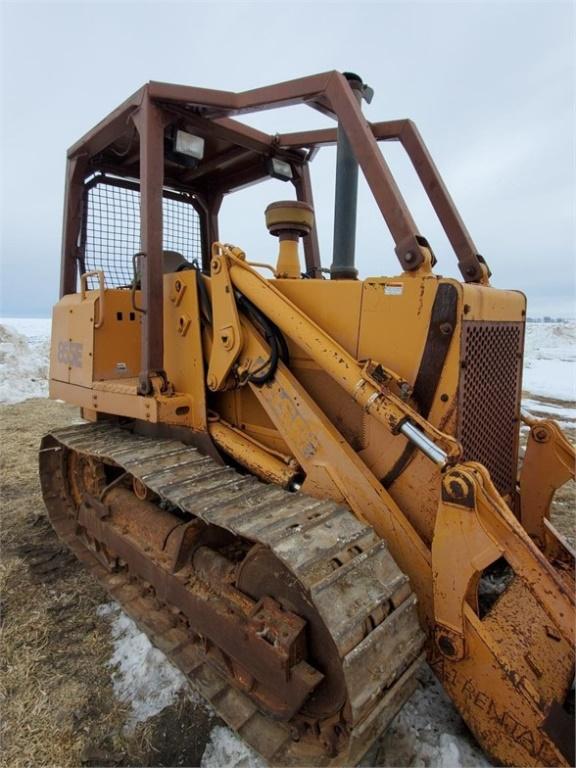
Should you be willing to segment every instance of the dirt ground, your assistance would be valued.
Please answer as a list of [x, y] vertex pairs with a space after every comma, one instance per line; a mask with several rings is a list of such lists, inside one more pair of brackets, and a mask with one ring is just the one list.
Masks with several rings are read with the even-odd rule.
[[[77, 408], [42, 399], [0, 407], [1, 503], [2, 525], [0, 576], [2, 632], [2, 746], [1, 765], [12, 768], [35, 766], [156, 765], [161, 766], [198, 765], [210, 730], [218, 722], [184, 696], [128, 735], [123, 731], [129, 712], [115, 697], [107, 664], [112, 652], [108, 620], [97, 615], [97, 606], [108, 601], [103, 590], [88, 577], [81, 566], [60, 544], [47, 521], [37, 475], [37, 450], [41, 435], [54, 427], [63, 426], [78, 420]], [[553, 520], [574, 545], [574, 487], [566, 487], [555, 502]]]

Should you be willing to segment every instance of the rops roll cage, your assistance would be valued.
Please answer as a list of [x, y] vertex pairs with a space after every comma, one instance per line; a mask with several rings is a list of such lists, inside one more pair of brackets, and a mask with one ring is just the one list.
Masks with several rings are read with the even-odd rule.
[[[418, 270], [425, 258], [426, 249], [431, 250], [425, 238], [421, 236], [403, 197], [376, 142], [399, 140], [407, 153], [456, 254], [465, 282], [485, 283], [490, 273], [484, 259], [480, 256], [415, 125], [409, 120], [369, 123], [362, 114], [358, 96], [359, 80], [333, 71], [239, 93], [154, 82], [147, 83], [68, 150], [61, 278], [61, 295], [75, 293], [79, 268], [83, 263], [82, 248], [87, 186], [100, 179], [133, 188], [135, 178], [140, 184], [140, 213], [142, 318], [142, 383], [163, 372], [163, 260], [162, 197], [170, 194], [192, 203], [200, 215], [204, 271], [208, 269], [211, 243], [218, 240], [218, 213], [224, 195], [270, 176], [270, 160], [275, 158], [290, 164], [297, 199], [314, 205], [308, 164], [320, 147], [336, 144], [341, 129], [364, 176], [394, 240], [396, 254], [404, 271]], [[338, 127], [270, 136], [231, 118], [235, 116], [295, 104], [306, 104], [338, 120]], [[205, 151], [201, 162], [192, 168], [178, 164], [165, 152], [166, 132], [175, 127], [205, 139]], [[320, 277], [320, 257], [316, 229], [304, 241], [306, 268], [310, 277]]]

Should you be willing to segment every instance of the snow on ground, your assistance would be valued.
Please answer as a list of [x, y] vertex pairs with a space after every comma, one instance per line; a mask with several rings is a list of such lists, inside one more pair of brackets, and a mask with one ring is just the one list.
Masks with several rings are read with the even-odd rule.
[[522, 401], [522, 408], [533, 416], [541, 418], [552, 418], [558, 422], [562, 428], [571, 428], [576, 429], [576, 408], [566, 406], [565, 403], [557, 403], [543, 402], [525, 396]]
[[215, 726], [210, 735], [210, 740], [207, 745], [201, 760], [201, 768], [266, 768], [266, 763], [235, 734], [227, 728], [222, 726]]
[[[124, 728], [131, 732], [138, 723], [144, 722], [175, 702], [179, 693], [184, 690], [197, 706], [205, 707], [203, 700], [193, 692], [183, 674], [171, 664], [163, 653], [152, 645], [147, 637], [121, 609], [116, 602], [99, 605], [97, 615], [109, 619], [114, 650], [108, 664], [111, 669], [114, 692], [118, 700], [131, 706], [131, 714]], [[217, 726], [212, 729], [201, 763], [202, 768], [264, 768], [265, 764], [258, 755], [245, 744], [242, 740], [226, 727]]]
[[525, 359], [523, 385], [524, 392], [534, 396], [566, 401], [576, 401], [576, 323], [528, 323], [526, 327], [525, 350]]
[[126, 725], [128, 730], [133, 730], [136, 725], [152, 717], [174, 702], [180, 690], [188, 686], [186, 679], [180, 671], [169, 662], [163, 653], [152, 645], [145, 634], [140, 631], [136, 625], [121, 609], [117, 603], [108, 603], [97, 607], [98, 616], [109, 618], [114, 651], [108, 665], [113, 669], [112, 678], [115, 695], [120, 701], [131, 705], [131, 715]]
[[50, 332], [50, 319], [2, 319], [0, 323], [0, 403], [11, 403], [34, 397], [46, 397], [48, 393], [48, 379]]

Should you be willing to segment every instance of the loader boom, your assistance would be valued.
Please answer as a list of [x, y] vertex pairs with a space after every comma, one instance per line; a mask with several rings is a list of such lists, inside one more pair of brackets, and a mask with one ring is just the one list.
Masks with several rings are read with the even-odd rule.
[[[307, 475], [302, 490], [320, 498], [343, 499], [359, 518], [370, 524], [389, 545], [394, 558], [416, 586], [423, 617], [434, 640], [435, 665], [461, 711], [468, 711], [467, 721], [474, 732], [486, 734], [484, 747], [495, 756], [503, 740], [509, 738], [509, 723], [484, 707], [469, 707], [470, 689], [479, 701], [506, 701], [506, 711], [516, 714], [523, 734], [507, 746], [512, 764], [523, 764], [529, 759], [561, 763], [563, 757], [541, 727], [549, 709], [565, 695], [571, 674], [570, 651], [574, 646], [574, 597], [565, 579], [566, 562], [575, 567], [567, 548], [560, 575], [531, 539], [501, 497], [483, 466], [474, 462], [461, 463], [461, 448], [452, 437], [441, 433], [390, 392], [386, 382], [377, 384], [365, 369], [270, 284], [246, 264], [244, 254], [227, 246], [214, 246], [212, 273], [228, 272], [234, 288], [248, 298], [374, 418], [394, 434], [400, 434], [402, 422], [419, 426], [418, 434], [434, 442], [445, 459], [438, 463], [425, 445], [415, 444], [437, 464], [438, 507], [431, 550], [423, 549], [421, 540], [389, 493], [340, 443], [339, 437], [325, 422], [322, 412], [288, 371], [279, 371], [272, 383], [251, 387]], [[523, 617], [503, 611], [500, 617], [494, 608], [490, 623], [479, 620], [476, 592], [482, 572], [503, 557], [514, 571], [515, 590], [530, 599], [532, 610]], [[242, 370], [263, 364], [269, 350], [246, 337], [238, 365]], [[541, 689], [542, 668], [553, 660], [556, 672], [565, 669], [560, 687]], [[495, 638], [514, 618], [516, 634], [507, 639], [507, 647], [500, 652]], [[220, 281], [220, 294], [212, 288], [213, 307], [232, 294]], [[537, 646], [525, 651], [525, 638], [534, 634], [533, 624], [541, 628]], [[473, 652], [486, 659], [482, 665], [465, 663]], [[502, 674], [515, 658], [512, 681]], [[256, 334], [246, 323], [243, 336]], [[218, 344], [213, 342], [211, 356], [216, 356]], [[298, 407], [290, 409], [284, 404], [298, 402]], [[556, 628], [551, 634], [547, 626], [549, 621]]]

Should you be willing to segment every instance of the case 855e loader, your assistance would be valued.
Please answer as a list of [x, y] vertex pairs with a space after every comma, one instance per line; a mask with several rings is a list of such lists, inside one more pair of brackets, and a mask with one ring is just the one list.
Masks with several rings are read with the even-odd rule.
[[[554, 422], [521, 417], [520, 402], [525, 314], [524, 295], [491, 287], [488, 264], [478, 253], [415, 127], [409, 120], [368, 123], [360, 106], [372, 94], [357, 76], [331, 72], [240, 93], [149, 82], [88, 133], [68, 153], [60, 300], [53, 312], [50, 395], [80, 406], [86, 423], [48, 434], [41, 445], [40, 471], [45, 501], [58, 534], [209, 701], [222, 718], [273, 765], [355, 764], [408, 699], [424, 655], [487, 754], [505, 765], [573, 765], [574, 732], [567, 702], [574, 679], [574, 557], [548, 519], [554, 491], [573, 475], [574, 451]], [[266, 226], [279, 242], [277, 258], [219, 242], [218, 215], [222, 200], [237, 189], [271, 177], [285, 179], [294, 199], [271, 203], [265, 213]], [[464, 281], [438, 276], [432, 247], [419, 232], [379, 149], [378, 141], [400, 141], [412, 162], [457, 257]], [[400, 274], [359, 280], [353, 261], [358, 170], [364, 175], [396, 245]], [[320, 147], [337, 143], [334, 251], [330, 270], [321, 268], [308, 165]], [[304, 103], [336, 119], [334, 128], [268, 136], [236, 119], [240, 114]], [[525, 458], [518, 474], [518, 444], [522, 418], [530, 428]]]

